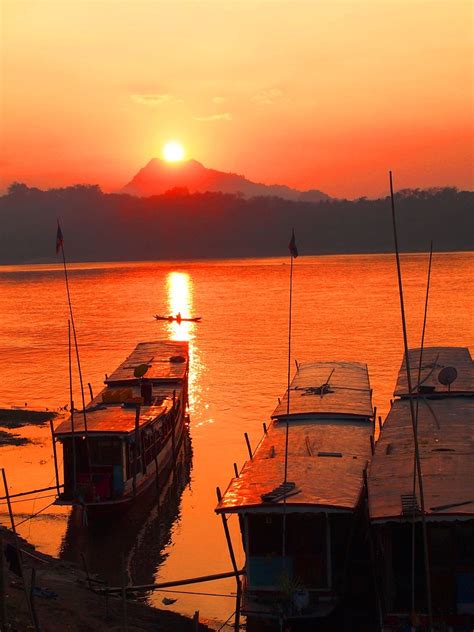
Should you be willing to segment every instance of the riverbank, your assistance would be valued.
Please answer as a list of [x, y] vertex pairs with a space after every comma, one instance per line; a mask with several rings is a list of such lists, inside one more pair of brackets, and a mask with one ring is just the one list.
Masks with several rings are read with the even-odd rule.
[[[30, 592], [31, 578], [33, 571], [36, 575], [33, 593], [33, 605], [41, 632], [94, 632], [98, 630], [105, 630], [118, 632], [126, 629], [130, 632], [159, 630], [163, 632], [190, 632], [211, 630], [204, 624], [197, 624], [190, 619], [175, 613], [153, 608], [145, 604], [130, 600], [126, 602], [127, 627], [124, 626], [124, 609], [122, 599], [101, 596], [91, 590], [86, 573], [76, 566], [36, 551], [29, 543], [21, 539], [19, 544], [22, 551], [27, 587]], [[0, 594], [0, 628], [14, 632], [22, 632], [35, 629], [28, 609], [22, 580], [15, 572], [15, 563], [11, 561], [14, 542], [12, 531], [0, 526], [0, 538], [6, 555], [4, 566], [4, 597]], [[3, 612], [6, 619], [6, 625], [2, 625]]]

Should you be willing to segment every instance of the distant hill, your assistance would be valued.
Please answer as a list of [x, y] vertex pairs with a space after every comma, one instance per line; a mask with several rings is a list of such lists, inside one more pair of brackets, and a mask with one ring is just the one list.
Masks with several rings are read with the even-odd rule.
[[267, 185], [253, 182], [240, 175], [229, 173], [207, 168], [195, 160], [171, 163], [153, 157], [146, 166], [142, 168], [120, 192], [142, 197], [164, 194], [168, 191], [177, 189], [186, 190], [190, 193], [202, 192], [206, 191], [239, 194], [246, 199], [257, 196], [273, 196], [288, 200], [297, 201], [317, 202], [330, 199], [328, 195], [318, 190], [299, 191], [284, 185]]
[[[289, 237], [294, 226], [300, 254], [363, 253], [393, 252], [390, 199], [324, 200], [319, 202], [291, 201], [275, 197], [262, 196], [247, 199], [235, 194], [212, 192], [190, 194], [179, 190], [156, 196], [140, 198], [124, 194], [105, 194], [96, 186], [81, 185], [45, 191], [16, 182], [10, 186], [7, 194], [0, 197], [0, 264], [58, 261], [55, 256], [56, 218], [60, 218], [69, 261], [112, 261], [284, 256], [288, 254]], [[474, 250], [474, 193], [450, 188], [437, 189], [400, 191], [396, 195], [396, 203], [400, 249], [408, 252], [425, 251], [433, 239], [435, 251]]]

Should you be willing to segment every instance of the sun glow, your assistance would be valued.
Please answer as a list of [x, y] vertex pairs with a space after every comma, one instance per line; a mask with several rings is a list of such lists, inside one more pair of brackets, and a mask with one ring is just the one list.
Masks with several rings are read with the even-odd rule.
[[175, 162], [183, 160], [185, 153], [184, 147], [180, 143], [176, 141], [170, 141], [164, 145], [163, 150], [163, 155], [165, 160], [169, 162]]

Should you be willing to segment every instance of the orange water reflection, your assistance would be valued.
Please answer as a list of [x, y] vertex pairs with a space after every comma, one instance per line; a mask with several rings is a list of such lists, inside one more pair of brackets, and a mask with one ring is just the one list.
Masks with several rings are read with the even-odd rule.
[[[167, 322], [167, 327], [170, 340], [189, 342], [190, 369], [189, 380], [189, 401], [190, 413], [192, 414], [200, 400], [199, 377], [202, 371], [202, 365], [199, 350], [196, 344], [196, 333], [198, 324], [193, 322]], [[195, 315], [193, 314], [194, 304], [193, 279], [187, 272], [169, 272], [166, 278], [167, 305], [169, 314], [176, 316], [179, 312], [184, 319]]]

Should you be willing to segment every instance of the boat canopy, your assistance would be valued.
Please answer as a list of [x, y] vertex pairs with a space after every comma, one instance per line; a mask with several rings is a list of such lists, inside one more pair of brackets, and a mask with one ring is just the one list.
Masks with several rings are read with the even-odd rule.
[[[473, 490], [474, 470], [474, 398], [462, 397], [447, 397], [440, 399], [416, 399], [415, 406], [418, 410], [418, 437], [424, 489], [426, 520], [439, 521], [474, 517], [474, 494]], [[368, 482], [370, 519], [375, 522], [413, 520], [413, 511], [419, 511], [419, 493], [413, 494], [414, 448], [412, 424], [409, 400], [403, 399], [395, 401], [385, 422], [369, 469]]]
[[[321, 415], [325, 416], [330, 415], [369, 418], [373, 415], [371, 396], [367, 365], [354, 362], [318, 362], [300, 364], [290, 386], [290, 407], [289, 420], [299, 419]], [[288, 392], [285, 396], [272, 415], [272, 419], [281, 419], [287, 417]]]
[[[113, 403], [111, 389], [106, 389], [100, 393], [86, 409], [87, 433], [100, 433], [115, 434], [132, 433], [135, 429], [137, 404], [133, 403], [133, 399], [139, 399], [140, 388], [128, 389], [131, 403], [120, 401], [123, 393], [117, 393], [117, 400]], [[143, 427], [171, 411], [173, 407], [173, 391], [169, 389], [166, 394], [161, 389], [161, 397], [154, 388], [152, 405], [140, 405], [139, 427]], [[84, 416], [82, 411], [75, 411], [74, 418], [74, 434], [85, 434]], [[57, 427], [54, 434], [59, 437], [72, 434], [71, 416]], [[105, 397], [107, 404], [102, 403]]]
[[149, 367], [144, 377], [149, 381], [180, 381], [184, 380], [188, 370], [189, 357], [188, 342], [184, 341], [167, 341], [145, 342], [138, 344], [134, 351], [128, 357], [104, 382], [109, 385], [139, 383], [139, 378], [135, 377], [134, 372], [137, 367], [144, 364]]
[[[286, 495], [286, 512], [352, 512], [357, 507], [363, 484], [363, 472], [371, 455], [372, 409], [367, 366], [361, 363], [326, 362], [301, 365], [291, 385], [290, 405], [295, 392], [296, 403], [290, 407], [287, 480], [295, 485]], [[272, 501], [265, 496], [280, 487], [284, 480], [286, 434], [286, 405], [284, 400], [274, 413], [274, 419], [251, 460], [247, 461], [238, 477], [233, 478], [216, 510], [222, 513], [282, 513], [284, 496]], [[329, 391], [319, 395], [314, 391], [329, 383]]]
[[[412, 388], [415, 394], [421, 386], [420, 393], [425, 396], [429, 395], [433, 396], [446, 395], [449, 391], [450, 395], [474, 394], [474, 365], [468, 348], [462, 347], [429, 347], [423, 349], [420, 379], [420, 383], [418, 386], [418, 378], [420, 354], [420, 349], [409, 349], [410, 374], [412, 381]], [[394, 395], [398, 397], [409, 397], [405, 359], [404, 359], [398, 377]], [[441, 383], [438, 378], [442, 370], [452, 366], [456, 371], [457, 375], [450, 386]]]
[[[293, 422], [289, 429], [288, 473], [287, 480], [295, 483], [294, 495], [286, 495], [286, 511], [320, 512], [326, 510], [353, 511], [358, 503], [363, 481], [363, 471], [371, 454], [370, 439], [373, 425], [359, 421], [321, 421], [315, 423]], [[216, 510], [223, 513], [282, 512], [283, 498], [277, 502], [263, 502], [262, 495], [271, 492], [284, 481], [286, 423], [273, 422], [251, 461], [247, 461], [237, 478], [233, 478]]]

